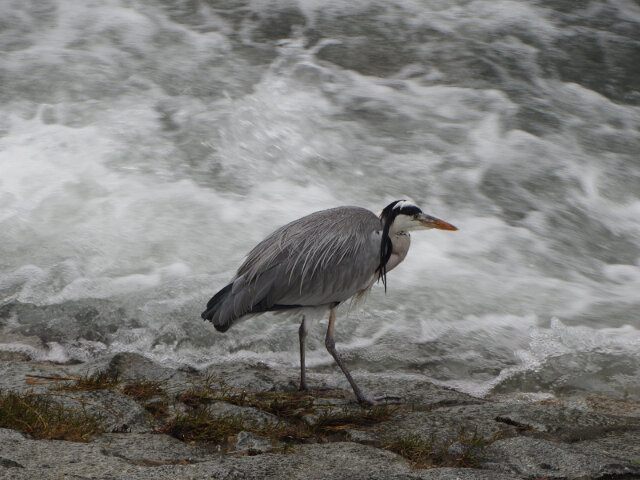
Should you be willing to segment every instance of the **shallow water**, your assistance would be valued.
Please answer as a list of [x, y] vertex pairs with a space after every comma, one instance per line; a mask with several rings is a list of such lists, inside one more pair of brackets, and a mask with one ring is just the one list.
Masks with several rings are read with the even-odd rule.
[[[60, 361], [87, 360], [121, 351], [136, 351], [159, 361], [203, 366], [215, 362], [254, 358], [278, 367], [297, 365], [297, 319], [265, 316], [241, 324], [222, 336], [198, 318], [204, 304], [233, 274], [246, 252], [274, 228], [313, 211], [346, 203], [378, 210], [396, 198], [412, 198], [428, 212], [459, 226], [460, 232], [416, 232], [408, 259], [389, 275], [389, 291], [376, 286], [363, 306], [341, 309], [337, 329], [338, 347], [358, 375], [381, 373], [424, 377], [476, 395], [526, 393], [544, 396], [582, 391], [640, 399], [640, 7], [633, 1], [584, 2], [442, 1], [328, 2], [302, 1], [13, 1], [0, 5], [0, 349], [27, 351], [36, 358]], [[311, 332], [308, 364], [319, 371], [334, 368], [323, 346], [323, 321]]]

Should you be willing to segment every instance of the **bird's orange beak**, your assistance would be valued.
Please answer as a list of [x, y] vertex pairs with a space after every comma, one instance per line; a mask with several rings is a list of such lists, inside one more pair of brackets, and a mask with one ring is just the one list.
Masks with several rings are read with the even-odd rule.
[[437, 218], [424, 214], [418, 219], [424, 226], [424, 228], [429, 228], [429, 229], [433, 228], [437, 229], [453, 231], [458, 230], [455, 226], [447, 222]]

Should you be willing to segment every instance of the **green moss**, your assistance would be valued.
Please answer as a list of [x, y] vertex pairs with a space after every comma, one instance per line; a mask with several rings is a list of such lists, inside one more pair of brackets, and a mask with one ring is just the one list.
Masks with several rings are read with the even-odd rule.
[[79, 442], [85, 442], [91, 440], [92, 436], [104, 431], [100, 417], [88, 414], [82, 410], [72, 410], [64, 407], [45, 396], [32, 393], [20, 394], [13, 392], [4, 393], [0, 391], [0, 428], [7, 428], [17, 430], [30, 435], [36, 439], [55, 439]]

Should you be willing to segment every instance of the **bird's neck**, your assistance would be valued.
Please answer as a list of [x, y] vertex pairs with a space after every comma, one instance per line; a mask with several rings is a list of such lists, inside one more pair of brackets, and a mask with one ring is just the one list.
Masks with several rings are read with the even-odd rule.
[[396, 232], [390, 233], [390, 238], [392, 245], [391, 255], [386, 266], [387, 271], [390, 271], [404, 260], [409, 250], [411, 239], [408, 232]]

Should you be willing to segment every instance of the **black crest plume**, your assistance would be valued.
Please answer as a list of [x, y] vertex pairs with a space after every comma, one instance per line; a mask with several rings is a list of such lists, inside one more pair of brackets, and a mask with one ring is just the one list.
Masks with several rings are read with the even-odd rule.
[[387, 275], [386, 265], [392, 253], [392, 242], [389, 233], [390, 228], [394, 220], [399, 214], [410, 215], [415, 215], [423, 212], [420, 208], [405, 200], [396, 200], [385, 207], [381, 213], [380, 218], [383, 228], [380, 249], [380, 262], [376, 271], [382, 281], [386, 291], [386, 273]]
[[378, 277], [382, 282], [386, 291], [387, 287], [386, 278], [387, 273], [386, 266], [392, 252], [392, 242], [389, 235], [390, 226], [399, 212], [394, 210], [394, 206], [402, 200], [398, 200], [393, 202], [384, 208], [380, 216], [381, 222], [383, 226], [380, 249], [380, 262], [378, 267], [375, 272], [378, 273]]

